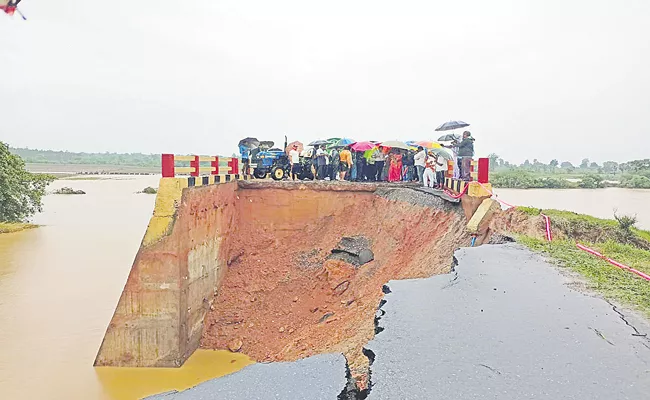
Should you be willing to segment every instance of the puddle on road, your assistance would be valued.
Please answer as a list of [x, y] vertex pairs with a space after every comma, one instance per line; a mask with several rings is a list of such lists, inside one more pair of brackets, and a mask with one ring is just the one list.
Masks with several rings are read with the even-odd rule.
[[127, 400], [140, 399], [158, 393], [174, 390], [184, 390], [211, 379], [227, 375], [237, 371], [254, 362], [245, 355], [227, 351], [197, 350], [186, 362], [181, 368], [129, 368], [99, 367], [95, 368], [97, 377], [101, 384], [106, 397], [112, 400]]

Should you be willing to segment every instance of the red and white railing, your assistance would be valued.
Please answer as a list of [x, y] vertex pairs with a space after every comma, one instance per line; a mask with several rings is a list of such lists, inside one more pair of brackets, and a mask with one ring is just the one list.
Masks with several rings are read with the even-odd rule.
[[[489, 183], [489, 158], [480, 158], [477, 160], [472, 159], [470, 166], [470, 173], [471, 181], [476, 181], [480, 183]], [[446, 178], [453, 178], [454, 172], [454, 161], [448, 159], [447, 164]]]
[[[241, 163], [239, 158], [233, 157], [186, 155], [162, 154], [162, 177], [174, 177], [177, 175], [188, 175], [192, 176], [209, 175], [227, 175], [232, 174], [237, 175], [241, 174], [240, 167]], [[176, 166], [177, 162], [189, 163], [189, 166]]]

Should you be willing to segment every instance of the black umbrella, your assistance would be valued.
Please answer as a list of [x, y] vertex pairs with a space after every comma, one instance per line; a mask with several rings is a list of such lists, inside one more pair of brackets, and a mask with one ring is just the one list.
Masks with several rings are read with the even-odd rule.
[[253, 149], [258, 147], [260, 143], [258, 139], [250, 137], [240, 140], [238, 147], [244, 147], [249, 149]]
[[310, 146], [319, 146], [324, 144], [326, 145], [330, 143], [326, 140], [317, 140], [307, 144]]
[[452, 121], [446, 122], [441, 125], [437, 128], [436, 127], [435, 131], [445, 131], [458, 129], [470, 126], [470, 124], [466, 123], [467, 122], [457, 120], [459, 121]]
[[438, 139], [439, 142], [456, 141], [460, 141], [460, 136], [452, 133], [443, 135], [440, 137]]

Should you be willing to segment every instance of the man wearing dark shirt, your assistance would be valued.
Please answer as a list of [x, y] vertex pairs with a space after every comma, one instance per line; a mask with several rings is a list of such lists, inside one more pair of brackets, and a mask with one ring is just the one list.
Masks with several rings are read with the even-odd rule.
[[465, 181], [470, 181], [471, 179], [470, 173], [472, 156], [474, 156], [474, 139], [469, 131], [465, 131], [463, 134], [463, 139], [459, 145], [458, 156], [458, 160], [460, 168], [460, 178]]

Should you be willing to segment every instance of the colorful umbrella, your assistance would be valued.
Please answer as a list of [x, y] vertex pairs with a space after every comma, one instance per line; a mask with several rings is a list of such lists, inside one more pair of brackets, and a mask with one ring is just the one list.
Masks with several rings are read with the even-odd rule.
[[403, 142], [397, 141], [385, 141], [380, 144], [381, 147], [397, 148], [399, 149], [410, 150], [410, 146]]
[[338, 147], [344, 147], [355, 143], [357, 142], [353, 139], [347, 138], [343, 138], [339, 140], [336, 145]]
[[351, 146], [351, 150], [358, 152], [364, 152], [373, 148], [377, 147], [377, 145], [371, 142], [357, 142]]
[[431, 141], [418, 141], [414, 143], [415, 147], [416, 147], [420, 146], [428, 149], [439, 148], [441, 148], [441, 145], [439, 143]]
[[301, 142], [297, 141], [296, 141], [289, 143], [285, 150], [286, 154], [288, 155], [291, 150], [293, 149], [294, 145], [297, 146], [297, 150], [299, 154], [303, 152], [304, 150], [304, 146]]

